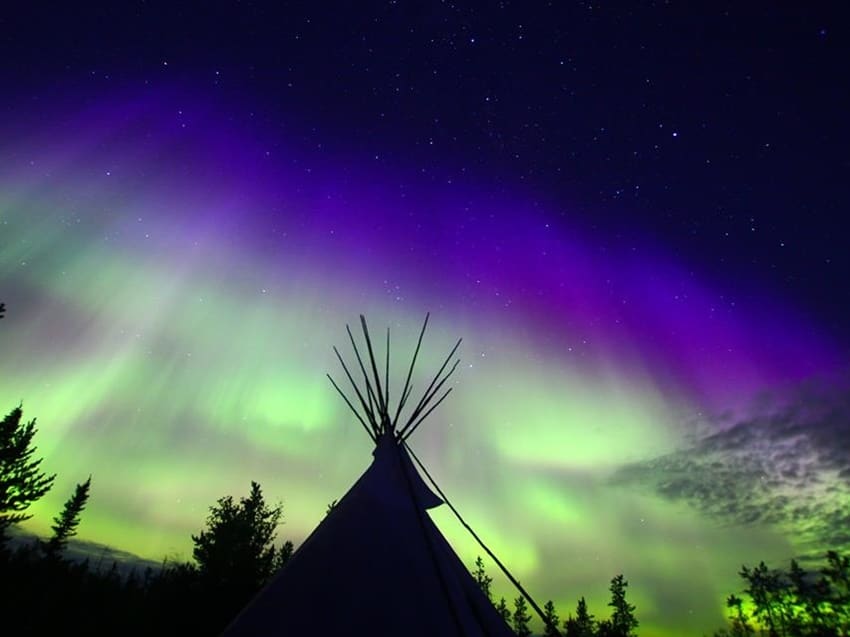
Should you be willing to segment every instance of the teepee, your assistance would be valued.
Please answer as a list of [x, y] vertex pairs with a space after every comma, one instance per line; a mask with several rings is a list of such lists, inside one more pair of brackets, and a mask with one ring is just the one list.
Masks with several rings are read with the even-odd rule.
[[315, 635], [423, 636], [512, 636], [510, 630], [426, 512], [444, 503], [425, 483], [411, 460], [407, 439], [452, 390], [443, 388], [460, 361], [448, 366], [462, 341], [458, 341], [418, 402], [403, 419], [411, 392], [411, 380], [428, 321], [426, 316], [402, 389], [397, 393], [395, 410], [391, 406], [389, 369], [390, 341], [388, 329], [382, 379], [365, 319], [360, 316], [365, 345], [359, 347], [350, 329], [346, 327], [358, 366], [351, 371], [337, 349], [333, 348], [353, 391], [349, 398], [329, 374], [329, 379], [375, 444], [372, 463], [303, 543], [278, 574], [235, 619], [223, 634], [230, 636]]

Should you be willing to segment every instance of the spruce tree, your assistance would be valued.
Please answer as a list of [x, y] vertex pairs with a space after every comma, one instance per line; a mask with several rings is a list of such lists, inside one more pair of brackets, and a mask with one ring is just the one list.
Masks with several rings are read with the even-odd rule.
[[286, 565], [294, 552], [294, 545], [290, 540], [286, 540], [277, 552], [275, 566], [274, 570], [278, 570]]
[[327, 516], [335, 509], [338, 504], [338, 500], [335, 499], [327, 505], [325, 513], [325, 516]]
[[560, 620], [552, 600], [548, 600], [544, 607], [545, 626], [544, 629], [544, 637], [560, 637], [560, 634], [557, 629]]
[[635, 630], [639, 623], [634, 614], [635, 606], [630, 604], [626, 599], [626, 590], [628, 583], [621, 573], [612, 579], [610, 587], [611, 595], [611, 600], [608, 605], [614, 609], [610, 621], [613, 633], [617, 637], [633, 637], [636, 635]]
[[475, 569], [473, 576], [475, 580], [488, 600], [492, 601], [492, 593], [491, 591], [492, 577], [488, 576], [485, 570], [482, 558], [478, 556], [475, 562]]
[[510, 624], [511, 619], [511, 615], [504, 597], [501, 597], [496, 607], [497, 612], [507, 624]]
[[47, 557], [52, 559], [58, 557], [64, 550], [67, 545], [68, 539], [76, 535], [76, 529], [80, 521], [80, 516], [88, 501], [91, 482], [91, 475], [85, 482], [76, 485], [75, 492], [66, 502], [60, 515], [54, 518], [53, 534], [49, 541], [42, 546]]
[[198, 566], [178, 565], [173, 574], [175, 588], [179, 589], [193, 586], [195, 581], [206, 600], [206, 613], [197, 619], [199, 624], [193, 628], [195, 634], [219, 634], [235, 615], [259, 590], [280, 566], [279, 550], [273, 544], [282, 513], [282, 505], [270, 505], [266, 503], [259, 484], [252, 481], [250, 494], [237, 502], [231, 496], [221, 497], [211, 509], [207, 519], [207, 528], [192, 537], [194, 543], [193, 556]]
[[193, 556], [199, 567], [199, 573], [208, 585], [230, 589], [234, 595], [249, 597], [265, 583], [275, 570], [277, 551], [273, 544], [282, 513], [282, 505], [270, 506], [266, 504], [259, 483], [252, 482], [250, 495], [237, 503], [231, 496], [222, 497], [211, 509], [207, 521], [207, 528], [191, 538], [194, 543]]
[[731, 625], [731, 635], [734, 637], [744, 637], [754, 634], [755, 631], [748, 621], [747, 616], [743, 608], [743, 600], [733, 594], [728, 597], [726, 601], [727, 608], [734, 612], [730, 615]]
[[776, 593], [779, 587], [779, 577], [769, 569], [765, 562], [761, 561], [758, 566], [751, 569], [743, 565], [739, 575], [749, 584], [745, 591], [753, 601], [754, 609], [754, 616], [762, 622], [770, 633], [778, 633], [781, 624], [781, 620]]
[[514, 600], [513, 625], [513, 629], [518, 637], [531, 637], [530, 623], [531, 617], [528, 611], [527, 604], [523, 596], [519, 596]]
[[832, 622], [835, 626], [837, 631], [845, 631], [841, 634], [850, 634], [850, 555], [843, 555], [834, 550], [829, 550], [826, 556], [828, 565], [821, 571], [824, 577], [825, 588], [829, 591], [828, 596], [833, 609], [835, 609], [834, 617]]
[[595, 631], [595, 620], [593, 615], [588, 612], [585, 598], [581, 597], [578, 601], [577, 605], [575, 618], [569, 617], [565, 622], [565, 629], [567, 637], [594, 637]]
[[22, 407], [19, 405], [0, 421], [0, 547], [6, 539], [5, 531], [13, 524], [29, 519], [31, 516], [24, 513], [26, 509], [49, 491], [56, 475], [46, 475], [40, 468], [41, 458], [32, 458], [37, 450], [33, 443], [33, 439], [37, 431], [35, 418], [27, 423], [21, 423]]

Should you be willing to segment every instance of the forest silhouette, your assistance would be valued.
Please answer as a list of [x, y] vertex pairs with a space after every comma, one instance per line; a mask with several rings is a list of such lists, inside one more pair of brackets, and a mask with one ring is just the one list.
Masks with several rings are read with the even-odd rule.
[[[297, 548], [289, 539], [277, 545], [275, 536], [284, 516], [282, 503], [268, 504], [258, 482], [251, 482], [249, 494], [238, 499], [226, 494], [210, 506], [203, 528], [192, 536], [192, 561], [165, 561], [158, 567], [124, 569], [114, 560], [109, 568], [70, 558], [68, 548], [82, 520], [91, 490], [97, 488], [91, 476], [75, 489], [53, 521], [51, 537], [30, 540], [12, 532], [17, 525], [31, 518], [26, 510], [52, 488], [56, 476], [44, 471], [36, 446], [36, 419], [25, 420], [22, 405], [16, 406], [0, 422], [0, 606], [4, 626], [14, 634], [142, 634], [212, 635], [221, 633], [253, 597], [286, 565]], [[713, 633], [713, 637], [847, 637], [850, 633], [850, 556], [829, 550], [820, 569], [811, 572], [792, 559], [788, 569], [770, 568], [762, 561], [755, 567], [741, 566], [742, 590], [727, 597], [728, 623]], [[628, 581], [619, 573], [610, 580], [609, 617], [598, 619], [591, 614], [583, 596], [564, 620], [551, 600], [543, 606], [543, 634], [547, 637], [636, 637], [639, 633], [638, 609], [627, 598]], [[470, 572], [478, 586], [516, 636], [527, 637], [533, 634], [529, 601], [521, 594], [511, 601], [493, 598], [492, 578], [486, 571], [484, 561], [478, 556]], [[334, 599], [323, 600], [329, 614], [334, 610]], [[322, 634], [321, 617], [316, 618], [316, 634]], [[331, 514], [337, 502], [327, 504], [326, 515]], [[0, 319], [7, 308], [0, 302]]]

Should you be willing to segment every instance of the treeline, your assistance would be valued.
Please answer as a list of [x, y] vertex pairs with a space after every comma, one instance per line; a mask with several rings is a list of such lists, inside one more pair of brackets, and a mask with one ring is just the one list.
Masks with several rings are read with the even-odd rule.
[[771, 569], [763, 562], [753, 568], [744, 566], [739, 574], [746, 584], [744, 591], [745, 599], [733, 594], [727, 598], [726, 605], [730, 613], [730, 626], [716, 632], [713, 637], [745, 637], [758, 634], [773, 637], [850, 637], [850, 556], [842, 555], [835, 551], [827, 551], [825, 558], [826, 566], [815, 572], [804, 570], [796, 560], [791, 560], [789, 569]]
[[0, 421], [0, 613], [5, 627], [16, 627], [15, 634], [84, 634], [88, 635], [145, 634], [211, 635], [220, 633], [243, 607], [290, 557], [294, 549], [291, 541], [275, 546], [275, 535], [282, 518], [282, 506], [267, 504], [259, 484], [252, 482], [249, 495], [236, 501], [232, 496], [221, 497], [210, 509], [205, 528], [192, 537], [194, 562], [163, 564], [162, 568], [122, 573], [114, 561], [109, 570], [93, 569], [88, 560], [74, 562], [66, 557], [68, 541], [75, 535], [92, 487], [92, 477], [78, 484], [52, 525], [50, 538], [12, 544], [9, 527], [30, 518], [25, 509], [48, 492], [56, 476], [43, 473], [40, 459], [35, 457], [36, 420], [24, 422], [20, 405]]
[[[850, 637], [850, 556], [829, 550], [825, 556], [825, 566], [817, 571], [807, 571], [795, 560], [791, 560], [789, 570], [771, 569], [763, 562], [753, 568], [743, 566], [739, 573], [745, 584], [741, 597], [733, 593], [725, 601], [729, 613], [727, 626], [714, 632], [713, 637]], [[589, 611], [584, 596], [578, 600], [575, 612], [562, 623], [553, 601], [547, 601], [543, 609], [544, 637], [637, 637], [638, 620], [635, 614], [635, 607], [626, 600], [627, 582], [621, 573], [612, 579], [609, 587], [611, 616], [598, 621]], [[532, 618], [526, 600], [521, 596], [513, 600], [512, 611], [504, 597], [495, 602], [491, 592], [492, 578], [486, 574], [482, 558], [478, 557], [472, 572], [474, 579], [505, 621], [519, 637], [529, 637], [532, 633], [530, 626]]]
[[[544, 637], [634, 637], [639, 623], [635, 615], [635, 606], [626, 600], [626, 590], [629, 584], [620, 573], [611, 580], [609, 589], [611, 596], [608, 606], [612, 609], [610, 618], [598, 620], [588, 610], [585, 598], [581, 596], [576, 607], [575, 616], [569, 615], [563, 623], [552, 600], [548, 600], [543, 608]], [[527, 602], [523, 596], [519, 596], [513, 600], [512, 609], [508, 606], [507, 600], [503, 597], [495, 601], [492, 594], [492, 579], [486, 572], [482, 558], [478, 556], [472, 573], [475, 580], [485, 595], [495, 606], [497, 611], [519, 637], [529, 637], [533, 634], [531, 628], [532, 618]]]

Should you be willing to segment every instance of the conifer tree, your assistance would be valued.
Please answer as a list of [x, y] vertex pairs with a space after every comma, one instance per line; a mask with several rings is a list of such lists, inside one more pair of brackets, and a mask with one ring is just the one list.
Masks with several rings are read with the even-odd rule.
[[845, 634], [850, 634], [850, 555], [843, 555], [834, 550], [829, 550], [826, 555], [827, 565], [822, 571], [825, 586], [830, 590], [830, 602], [835, 612], [834, 623], [838, 630], [843, 630]]
[[326, 516], [330, 514], [336, 507], [338, 504], [338, 500], [335, 499], [329, 503], [326, 508], [325, 515]]
[[578, 601], [577, 605], [575, 618], [569, 617], [565, 623], [565, 630], [568, 637], [594, 637], [595, 631], [595, 619], [593, 615], [588, 612], [585, 598], [581, 597]]
[[231, 496], [220, 498], [216, 505], [212, 506], [207, 520], [207, 528], [191, 538], [194, 543], [193, 556], [198, 564], [200, 575], [207, 584], [228, 588], [237, 596], [250, 596], [264, 584], [275, 570], [277, 553], [273, 543], [282, 513], [282, 505], [270, 506], [265, 502], [259, 483], [252, 482], [250, 496], [241, 498], [237, 504]]
[[501, 597], [496, 607], [498, 613], [507, 624], [510, 624], [511, 619], [511, 615], [507, 605], [506, 599], [503, 597]]
[[218, 634], [271, 577], [280, 565], [278, 550], [273, 544], [282, 513], [282, 505], [270, 505], [266, 503], [259, 484], [252, 481], [250, 494], [236, 502], [232, 496], [221, 497], [210, 509], [206, 528], [197, 535], [191, 536], [194, 543], [193, 556], [198, 565], [196, 569], [188, 565], [177, 565], [172, 574], [176, 590], [197, 585], [206, 597], [208, 608], [203, 616], [196, 618], [199, 623], [193, 629], [196, 634]]
[[792, 558], [787, 578], [789, 591], [788, 597], [791, 613], [792, 631], [803, 632], [806, 625], [811, 625], [813, 632], [817, 634], [826, 632], [826, 626], [824, 614], [824, 607], [827, 600], [827, 588], [823, 579], [816, 581], [802, 568], [796, 560]]
[[75, 492], [66, 502], [60, 515], [54, 518], [53, 534], [49, 541], [42, 546], [47, 557], [53, 559], [60, 555], [67, 545], [68, 539], [76, 535], [76, 529], [80, 521], [80, 516], [88, 501], [91, 482], [91, 475], [85, 482], [76, 485]]
[[613, 612], [610, 621], [613, 632], [616, 637], [633, 637], [636, 635], [635, 630], [639, 623], [634, 614], [635, 606], [629, 603], [626, 599], [626, 589], [628, 584], [621, 573], [612, 579], [610, 589], [612, 597], [608, 605], [613, 608]]
[[478, 556], [475, 562], [475, 569], [473, 576], [475, 580], [488, 600], [492, 601], [492, 593], [491, 591], [492, 577], [488, 576], [485, 570], [482, 558]]
[[544, 606], [545, 627], [544, 628], [544, 637], [560, 637], [560, 634], [557, 629], [560, 620], [552, 600], [548, 600]]
[[618, 633], [616, 633], [613, 627], [612, 623], [610, 619], [606, 619], [598, 622], [597, 625], [596, 633], [594, 633], [594, 637], [620, 637]]
[[743, 600], [733, 594], [728, 597], [726, 601], [726, 606], [734, 613], [730, 615], [731, 623], [731, 635], [735, 637], [744, 637], [755, 633], [754, 629], [749, 623], [746, 614], [743, 609]]
[[779, 575], [771, 571], [763, 560], [753, 569], [743, 566], [740, 575], [749, 585], [745, 590], [752, 600], [755, 608], [754, 615], [762, 621], [770, 633], [778, 633], [782, 620], [778, 604], [777, 594], [779, 587]]
[[531, 617], [528, 611], [527, 604], [523, 596], [519, 596], [514, 600], [513, 625], [513, 629], [518, 637], [531, 637], [530, 623]]
[[0, 421], [0, 547], [4, 543], [6, 530], [13, 524], [29, 519], [31, 516], [24, 514], [25, 510], [49, 491], [56, 475], [46, 475], [40, 468], [41, 458], [33, 458], [37, 449], [33, 444], [33, 439], [37, 431], [35, 418], [27, 423], [21, 423], [22, 407], [19, 405]]
[[286, 540], [277, 552], [275, 570], [278, 570], [286, 565], [294, 552], [294, 545], [290, 540]]

